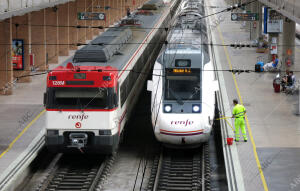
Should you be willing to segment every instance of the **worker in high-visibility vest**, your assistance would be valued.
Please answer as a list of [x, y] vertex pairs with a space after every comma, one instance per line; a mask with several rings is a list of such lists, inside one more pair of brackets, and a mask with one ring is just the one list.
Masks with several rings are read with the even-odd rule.
[[238, 142], [240, 137], [239, 129], [241, 128], [242, 133], [244, 140], [244, 142], [247, 142], [247, 136], [246, 132], [245, 123], [244, 117], [245, 117], [246, 110], [244, 106], [240, 104], [238, 104], [238, 100], [236, 99], [234, 99], [233, 102], [234, 106], [232, 114], [232, 118], [235, 118], [235, 141]]

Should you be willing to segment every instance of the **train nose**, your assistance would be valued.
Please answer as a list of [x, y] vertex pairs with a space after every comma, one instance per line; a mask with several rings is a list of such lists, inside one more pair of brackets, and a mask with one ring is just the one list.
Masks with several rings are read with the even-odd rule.
[[185, 144], [186, 142], [184, 136], [181, 141], [182, 144]]

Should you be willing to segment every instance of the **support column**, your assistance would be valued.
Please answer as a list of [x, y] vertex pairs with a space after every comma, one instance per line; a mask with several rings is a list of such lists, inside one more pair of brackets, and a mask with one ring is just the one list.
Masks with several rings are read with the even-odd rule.
[[[251, 27], [250, 29], [252, 22], [253, 21], [246, 21], [246, 31], [250, 31], [249, 32], [251, 31]], [[245, 9], [246, 13], [252, 12], [251, 11], [251, 4], [247, 4], [249, 5], [246, 5]], [[250, 39], [250, 34], [249, 37]]]
[[131, 0], [132, 7], [132, 11], [136, 9], [136, 0]]
[[118, 10], [118, 20], [121, 20], [122, 16], [122, 10], [123, 12], [122, 4], [122, 0], [118, 0], [118, 5], [117, 3], [118, 7], [117, 6]]
[[[103, 10], [106, 16], [105, 23], [105, 27], [108, 27], [110, 24], [110, 11], [103, 8]], [[104, 7], [109, 6], [109, 0], [103, 0], [105, 1], [101, 1], [101, 7]]]
[[111, 0], [111, 10], [110, 8], [111, 12], [111, 25], [114, 24], [114, 23], [116, 19], [116, 11], [115, 0]]
[[[86, 0], [86, 11], [84, 12], [92, 12], [93, 2], [95, 0]], [[93, 36], [93, 32], [92, 28], [87, 28], [86, 30], [87, 38], [86, 36], [87, 40], [92, 40]], [[93, 26], [93, 23], [92, 25], [93, 21], [91, 20], [87, 20], [86, 22], [86, 26]]]
[[44, 9], [40, 11], [31, 12], [31, 45], [32, 49], [31, 47], [32, 52], [31, 52], [34, 56], [34, 67], [39, 70], [47, 70], [48, 68], [46, 61], [46, 40], [45, 21], [45, 9]]
[[126, 0], [129, 1], [130, 10], [132, 13], [135, 9], [134, 3], [135, 4], [134, 0]]
[[119, 0], [115, 0], [115, 8], [116, 18], [115, 22], [119, 21], [120, 19], [120, 7]]
[[69, 44], [68, 37], [68, 14], [68, 6], [67, 4], [63, 4], [58, 7], [58, 29], [59, 33], [58, 37], [59, 43], [59, 56], [68, 56], [69, 52], [69, 45], [66, 44]]
[[120, 10], [121, 14], [121, 18], [125, 17], [126, 15], [125, 1], [126, 0], [120, 0], [121, 2]]
[[[100, 4], [99, 0], [95, 0], [95, 3], [93, 5], [92, 12], [99, 12], [101, 11], [97, 8], [96, 7], [100, 5]], [[99, 29], [95, 28], [93, 30], [92, 28], [93, 34], [93, 36], [95, 36], [99, 35]], [[93, 22], [93, 26], [95, 27], [100, 26], [100, 21], [98, 20], [94, 20]]]
[[[16, 78], [20, 77], [17, 82], [21, 83], [26, 82], [31, 82], [31, 76], [27, 76], [31, 73], [30, 62], [29, 54], [31, 53], [31, 45], [30, 47], [31, 41], [31, 29], [30, 24], [31, 26], [30, 19], [30, 13], [27, 14], [22, 16], [17, 16], [12, 18], [12, 39], [23, 39], [24, 41], [24, 53], [23, 51], [24, 57], [24, 70], [13, 71], [13, 75], [15, 79]], [[21, 78], [21, 76], [26, 76], [28, 77], [22, 77]]]
[[[108, 26], [110, 26], [113, 22], [113, 13], [111, 8], [109, 8], [108, 11]], [[112, 0], [106, 0], [106, 4], [108, 7], [112, 7], [113, 5], [112, 4]]]
[[[76, 30], [78, 31], [77, 35], [77, 42], [80, 43], [86, 43], [86, 28], [81, 28]], [[86, 7], [84, 6], [86, 6], [85, 1], [87, 0], [78, 0], [76, 1], [77, 5], [76, 4], [77, 8], [77, 13], [81, 12], [85, 12]], [[86, 21], [84, 20], [78, 20], [78, 25], [82, 26], [86, 26]]]
[[115, 5], [116, 15], [116, 21], [120, 20], [120, 7], [119, 0], [114, 0], [116, 1]]
[[262, 11], [263, 5], [262, 3], [258, 2], [258, 7], [259, 19], [257, 28], [258, 36], [259, 37], [263, 36], [262, 35], [262, 31], [263, 27], [262, 26], [263, 22], [263, 18], [264, 16]]
[[132, 4], [132, 0], [126, 0], [128, 1], [125, 0], [125, 13], [127, 16], [127, 10], [129, 7], [131, 13], [133, 11]]
[[3, 95], [10, 95], [13, 93], [12, 86], [13, 88], [12, 80], [13, 82], [13, 77], [12, 56], [12, 44], [11, 46], [12, 40], [12, 29], [11, 18], [0, 22], [0, 44], [6, 44], [4, 45], [0, 45], [0, 94]]
[[51, 8], [48, 8], [44, 11], [46, 11], [46, 20], [45, 22], [47, 26], [46, 27], [46, 55], [47, 63], [52, 64], [57, 63], [58, 61], [58, 54], [59, 56], [58, 49], [58, 28], [53, 26], [57, 26], [58, 25], [58, 21], [57, 8], [55, 7]]
[[[77, 21], [77, 10], [76, 3], [74, 2], [69, 2], [69, 25], [72, 26], [77, 26], [78, 22]], [[77, 46], [70, 44], [76, 44], [77, 42], [77, 35], [78, 29], [74, 27], [69, 27], [69, 44], [70, 42], [69, 49], [72, 50], [77, 50]]]
[[[259, 21], [254, 21], [250, 22], [250, 40], [257, 40], [259, 36], [258, 32], [259, 28]], [[258, 1], [251, 3], [251, 13], [258, 13], [259, 15], [259, 19], [261, 19], [261, 15], [259, 13], [259, 3]]]
[[[106, 14], [103, 7], [105, 6], [105, 1], [103, 0], [98, 0], [98, 4], [97, 2], [98, 7], [101, 7], [97, 9], [96, 8], [96, 12], [100, 12], [105, 14], [106, 16]], [[97, 23], [98, 26], [102, 26], [105, 27], [105, 22], [107, 21], [103, 20], [99, 20]], [[104, 31], [104, 29], [96, 29], [97, 33], [97, 35], [98, 35]]]
[[115, 16], [115, 21], [113, 22], [117, 22], [119, 19], [119, 6], [118, 1], [120, 0], [114, 0], [114, 4]]
[[296, 25], [294, 21], [291, 20], [286, 17], [283, 17], [283, 32], [281, 36], [281, 40], [280, 44], [285, 45], [280, 47], [281, 51], [278, 55], [279, 55], [279, 59], [281, 57], [282, 62], [285, 67], [290, 68], [285, 64], [288, 59], [290, 60], [292, 64], [294, 64], [295, 56], [295, 29]]

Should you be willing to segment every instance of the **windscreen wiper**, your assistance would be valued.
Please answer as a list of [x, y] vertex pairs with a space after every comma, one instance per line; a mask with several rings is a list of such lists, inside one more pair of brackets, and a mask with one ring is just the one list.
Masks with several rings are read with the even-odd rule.
[[194, 91], [187, 100], [191, 100], [193, 96], [199, 92], [200, 92], [200, 87], [199, 86], [195, 86], [194, 89]]
[[183, 105], [184, 103], [180, 97], [176, 94], [175, 93], [170, 87], [169, 90], [171, 94], [176, 100], [179, 105]]
[[83, 108], [84, 110], [83, 106], [80, 101], [80, 98], [78, 96], [76, 105], [80, 106], [79, 107], [81, 112], [83, 112]]

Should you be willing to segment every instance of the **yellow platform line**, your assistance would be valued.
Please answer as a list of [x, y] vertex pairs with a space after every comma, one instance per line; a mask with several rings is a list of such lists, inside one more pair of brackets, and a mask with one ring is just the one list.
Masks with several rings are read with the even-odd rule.
[[42, 111], [29, 123], [18, 135], [9, 145], [7, 149], [1, 153], [0, 158], [1, 159], [13, 146], [18, 139], [27, 131], [29, 127], [33, 125], [36, 121], [36, 120], [40, 118], [41, 116], [46, 110], [45, 109]]
[[[268, 191], [268, 188], [264, 175], [260, 162], [258, 156], [255, 143], [250, 125], [246, 114], [245, 113], [245, 118], [247, 127], [252, 145], [253, 149], [254, 155], [256, 162], [260, 175], [263, 186], [265, 191]], [[240, 92], [237, 82], [235, 74], [232, 73], [232, 75], [238, 96], [241, 104], [243, 104], [243, 101]], [[223, 46], [224, 50], [230, 69], [230, 70], [234, 69], [232, 67], [232, 65], [227, 48], [224, 46]], [[225, 45], [225, 42], [222, 34], [219, 27], [217, 27], [218, 33], [223, 45], [224, 45]]]

